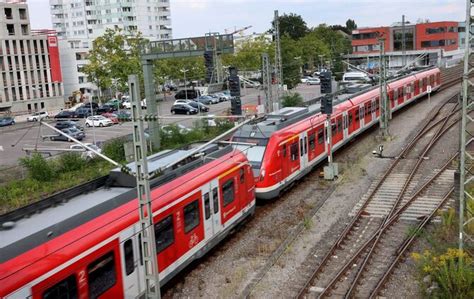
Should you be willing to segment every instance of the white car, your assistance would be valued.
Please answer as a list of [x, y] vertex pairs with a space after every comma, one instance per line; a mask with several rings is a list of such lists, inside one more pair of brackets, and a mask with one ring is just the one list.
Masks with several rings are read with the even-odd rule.
[[216, 94], [219, 98], [224, 100], [225, 101], [229, 101], [233, 98], [231, 96], [223, 93], [216, 93], [215, 96]]
[[[97, 154], [87, 149], [81, 145], [79, 144], [74, 144], [70, 146], [70, 149], [77, 150], [82, 150], [81, 157], [85, 159], [91, 159], [96, 157], [97, 155]], [[97, 152], [101, 153], [101, 149], [94, 144], [90, 143], [83, 143], [87, 146], [97, 151]]]
[[180, 99], [177, 100], [176, 99], [173, 105], [180, 104], [187, 104], [191, 102], [192, 102], [192, 100]]
[[300, 80], [301, 83], [307, 83], [309, 79], [312, 79], [312, 77], [308, 76], [304, 76], [306, 77], [302, 77]]
[[36, 112], [31, 115], [27, 117], [27, 121], [29, 122], [34, 121], [38, 121], [44, 118], [49, 118], [49, 116], [48, 112], [43, 111], [41, 112]]
[[96, 127], [96, 126], [100, 127], [109, 126], [113, 125], [113, 121], [103, 116], [89, 116], [86, 120], [85, 124], [87, 128], [88, 127], [92, 127], [92, 126]]
[[306, 83], [308, 85], [319, 85], [321, 82], [319, 78], [309, 78]]
[[123, 108], [127, 109], [131, 109], [131, 103], [129, 99], [127, 99], [123, 101], [122, 104]]

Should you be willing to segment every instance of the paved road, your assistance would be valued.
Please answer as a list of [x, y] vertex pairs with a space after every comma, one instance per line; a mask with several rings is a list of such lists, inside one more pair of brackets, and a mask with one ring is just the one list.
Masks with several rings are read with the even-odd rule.
[[[26, 147], [33, 147], [36, 145], [40, 147], [68, 148], [73, 143], [58, 141], [43, 140], [41, 136], [55, 134], [52, 130], [44, 126], [40, 127], [38, 123], [18, 123], [13, 126], [0, 128], [0, 166], [12, 166], [18, 164], [18, 158], [26, 156], [26, 154], [22, 149]], [[97, 128], [85, 128], [86, 138], [82, 142], [94, 142], [94, 134], [96, 142], [102, 142], [114, 138], [132, 133], [131, 123], [122, 123], [111, 127]], [[263, 103], [264, 95], [263, 90], [248, 89], [242, 90], [243, 97], [242, 98], [243, 105], [250, 104], [257, 104], [259, 95]], [[296, 90], [302, 95], [305, 100], [309, 100], [319, 95], [319, 86], [315, 86], [299, 85]], [[170, 109], [174, 101], [173, 96], [167, 96], [166, 100], [160, 103], [159, 108], [162, 116], [171, 116]], [[218, 114], [227, 110], [230, 106], [230, 102], [222, 102], [218, 104], [211, 105], [209, 114]], [[165, 124], [174, 123], [179, 123], [189, 127], [193, 127], [193, 120], [186, 116], [179, 119], [168, 119], [164, 121]], [[81, 121], [82, 125], [85, 121]]]

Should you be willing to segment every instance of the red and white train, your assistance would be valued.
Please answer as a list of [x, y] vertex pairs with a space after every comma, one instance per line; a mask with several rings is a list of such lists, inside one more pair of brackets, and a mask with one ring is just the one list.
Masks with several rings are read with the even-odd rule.
[[[233, 141], [243, 143], [235, 146], [246, 154], [252, 166], [256, 180], [256, 197], [260, 199], [270, 199], [275, 198], [295, 181], [307, 174], [315, 165], [327, 158], [327, 150], [328, 144], [325, 132], [325, 127], [326, 116], [319, 113], [319, 105], [313, 109], [303, 108], [284, 108], [267, 116], [265, 120], [255, 124], [243, 126], [233, 137]], [[354, 138], [363, 131], [378, 123], [380, 113], [379, 104], [379, 90], [377, 86], [370, 90], [335, 101], [335, 105], [331, 117], [333, 151], [336, 150]], [[389, 83], [387, 90], [392, 111], [396, 111], [406, 105], [427, 94], [429, 87], [433, 92], [441, 86], [441, 76], [439, 68], [432, 68], [405, 76]], [[257, 144], [251, 148], [246, 143]]]
[[[144, 293], [143, 266], [140, 253], [140, 226], [138, 222], [138, 204], [135, 188], [112, 187], [104, 188], [80, 196], [62, 205], [21, 220], [10, 230], [1, 231], [0, 298], [135, 298]], [[255, 204], [254, 183], [252, 172], [245, 155], [229, 147], [213, 153], [211, 158], [187, 165], [189, 171], [168, 182], [153, 188], [152, 195], [157, 249], [161, 282], [165, 283], [193, 260], [200, 257], [220, 241], [241, 221], [254, 213]], [[170, 160], [170, 152], [165, 156], [155, 157], [154, 162]], [[177, 171], [167, 174], [165, 181], [176, 175]]]
[[[312, 110], [307, 108], [284, 108], [256, 124], [243, 126], [232, 139], [241, 144], [212, 151], [207, 156], [185, 163], [171, 172], [165, 173], [152, 183], [153, 210], [160, 275], [160, 281], [164, 284], [192, 261], [199, 258], [229, 234], [233, 228], [255, 212], [255, 196], [264, 199], [275, 198], [295, 181], [310, 171], [316, 164], [325, 159], [327, 146], [324, 125], [325, 118], [317, 109]], [[138, 221], [138, 206], [133, 178], [117, 171], [110, 174], [114, 187], [105, 187], [74, 197], [61, 205], [46, 209], [40, 213], [16, 221], [13, 228], [0, 230], [0, 298], [137, 298], [144, 293], [143, 263], [141, 259], [140, 228]], [[378, 89], [374, 88], [336, 102], [331, 122], [333, 148], [337, 149], [377, 122], [379, 116]], [[440, 70], [434, 67], [390, 82], [388, 89], [392, 112], [426, 94], [429, 86], [434, 91], [440, 87]], [[151, 171], [178, 159], [187, 153], [179, 150], [158, 153], [149, 158]]]

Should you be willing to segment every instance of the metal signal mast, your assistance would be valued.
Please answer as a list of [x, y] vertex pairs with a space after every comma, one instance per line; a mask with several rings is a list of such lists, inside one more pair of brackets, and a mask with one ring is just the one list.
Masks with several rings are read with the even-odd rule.
[[469, 203], [473, 203], [474, 198], [473, 185], [474, 175], [472, 168], [474, 160], [474, 156], [467, 150], [471, 142], [472, 144], [474, 133], [474, 120], [470, 115], [474, 107], [473, 97], [471, 93], [474, 82], [469, 79], [469, 75], [474, 71], [474, 67], [470, 64], [470, 60], [472, 52], [471, 47], [473, 44], [473, 38], [471, 30], [472, 16], [471, 14], [474, 7], [474, 0], [466, 0], [466, 15], [465, 28], [466, 36], [462, 90], [462, 112], [460, 162], [459, 208], [459, 249], [462, 251], [467, 244], [471, 249], [474, 242], [474, 237], [472, 231], [468, 231], [468, 226], [474, 226], [474, 211], [469, 209]]
[[280, 88], [283, 84], [283, 74], [282, 69], [281, 50], [280, 35], [279, 24], [279, 17], [278, 10], [274, 10], [274, 28], [275, 50], [275, 77], [277, 85], [276, 96], [278, 105], [280, 108]]
[[273, 112], [273, 100], [272, 87], [269, 56], [267, 53], [263, 53], [262, 56], [262, 71], [263, 87], [265, 94], [265, 103], [264, 105], [265, 109], [265, 113], [268, 113]]
[[379, 38], [379, 45], [380, 49], [379, 60], [379, 81], [380, 93], [379, 97], [380, 115], [380, 131], [381, 137], [385, 138], [389, 136], [389, 116], [390, 112], [389, 111], [390, 107], [388, 102], [387, 91], [387, 69], [385, 53], [385, 38]]

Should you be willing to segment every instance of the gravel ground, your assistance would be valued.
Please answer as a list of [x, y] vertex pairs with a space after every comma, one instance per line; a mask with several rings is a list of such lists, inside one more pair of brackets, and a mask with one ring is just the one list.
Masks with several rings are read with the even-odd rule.
[[[311, 256], [321, 256], [349, 220], [348, 213], [366, 192], [372, 181], [380, 175], [389, 163], [387, 159], [374, 158], [371, 153], [380, 142], [376, 138], [378, 131], [374, 129], [358, 137], [357, 141], [350, 144], [336, 154], [335, 159], [340, 165], [341, 175], [337, 181], [329, 183], [318, 177], [319, 170], [314, 171], [278, 200], [258, 207], [255, 216], [200, 261], [190, 267], [165, 287], [163, 297], [191, 297], [236, 298], [241, 297], [244, 289], [262, 268], [271, 255], [299, 223], [303, 223], [305, 229], [286, 249], [282, 255], [254, 289], [250, 296], [254, 298], [291, 297], [295, 295], [295, 287], [302, 284], [310, 268], [302, 266]], [[424, 100], [395, 114], [390, 124], [390, 130], [393, 137], [390, 142], [384, 142], [384, 154], [388, 156], [395, 155], [415, 131], [432, 108], [448, 95], [457, 92], [453, 87], [431, 97], [431, 104]], [[304, 219], [304, 215], [318, 204], [323, 204], [311, 219]], [[415, 291], [409, 291], [411, 295], [419, 294]], [[404, 285], [409, 281], [414, 279], [406, 278]]]

